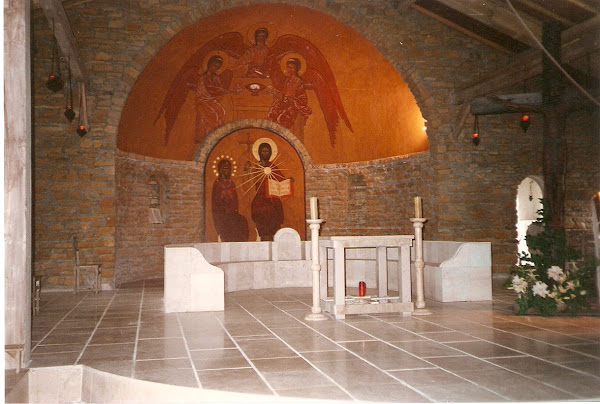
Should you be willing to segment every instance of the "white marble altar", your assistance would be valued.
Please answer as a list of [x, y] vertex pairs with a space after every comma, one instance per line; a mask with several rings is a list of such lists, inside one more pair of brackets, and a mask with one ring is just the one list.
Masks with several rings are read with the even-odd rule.
[[[321, 257], [321, 302], [323, 309], [333, 314], [336, 319], [344, 319], [346, 314], [401, 312], [409, 315], [413, 310], [411, 298], [410, 249], [415, 236], [409, 235], [390, 235], [388, 236], [333, 236], [320, 239]], [[377, 286], [379, 298], [389, 297], [388, 292], [388, 280], [387, 249], [391, 247], [397, 249], [399, 253], [399, 263], [397, 267], [398, 297], [389, 301], [379, 300], [367, 302], [362, 300], [359, 304], [346, 303], [346, 249], [369, 248], [376, 250]], [[328, 297], [328, 267], [327, 252], [328, 248], [333, 251], [333, 297]]]
[[219, 311], [224, 310], [224, 273], [222, 269], [212, 265], [205, 259], [197, 247], [193, 245], [165, 245], [164, 286], [165, 313], [176, 312]]

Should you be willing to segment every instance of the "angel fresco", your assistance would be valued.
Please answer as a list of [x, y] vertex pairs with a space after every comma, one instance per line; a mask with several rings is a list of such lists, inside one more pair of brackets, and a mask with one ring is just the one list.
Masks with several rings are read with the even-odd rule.
[[[221, 67], [222, 71], [218, 76], [223, 94], [236, 92], [228, 90], [233, 76], [270, 79], [271, 84], [267, 90], [274, 92], [274, 101], [265, 118], [276, 122], [293, 131], [295, 118], [300, 117], [306, 119], [311, 112], [305, 92], [307, 89], [315, 92], [327, 126], [331, 145], [335, 146], [336, 132], [340, 117], [352, 132], [352, 127], [344, 109], [333, 74], [324, 56], [310, 41], [295, 35], [283, 35], [272, 41], [269, 47], [266, 42], [270, 32], [265, 26], [254, 30], [253, 42], [249, 47], [244, 41], [242, 34], [238, 32], [225, 33], [202, 45], [184, 64], [173, 81], [163, 101], [155, 122], [164, 115], [165, 123], [165, 145], [186, 98], [191, 84], [208, 56], [216, 53], [236, 60], [231, 69], [222, 63]], [[195, 136], [197, 142], [215, 127], [211, 125], [197, 126]], [[287, 62], [293, 59], [293, 66], [289, 67]], [[197, 108], [196, 114], [203, 112]]]

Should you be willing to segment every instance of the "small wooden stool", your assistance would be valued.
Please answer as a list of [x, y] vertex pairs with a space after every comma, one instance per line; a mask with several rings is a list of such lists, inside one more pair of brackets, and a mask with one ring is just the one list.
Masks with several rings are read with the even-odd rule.
[[16, 373], [20, 373], [21, 367], [22, 357], [24, 346], [23, 344], [7, 344], [9, 345], [5, 345], [5, 352], [12, 356], [12, 357], [16, 359], [17, 362], [16, 367]]

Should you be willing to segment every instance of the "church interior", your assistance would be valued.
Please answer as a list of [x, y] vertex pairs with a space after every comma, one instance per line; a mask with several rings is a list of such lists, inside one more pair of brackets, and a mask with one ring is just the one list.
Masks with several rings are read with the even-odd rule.
[[[4, 0], [4, 277], [5, 401], [12, 402], [401, 402], [592, 401], [600, 399], [600, 279], [595, 266], [590, 286], [576, 298], [589, 304], [574, 316], [558, 311], [549, 315], [524, 308], [515, 268], [544, 248], [527, 243], [540, 233], [540, 217], [578, 256], [546, 269], [546, 281], [600, 258], [600, 53], [600, 0], [230, 0], [30, 0]], [[552, 294], [533, 288], [532, 301]]]

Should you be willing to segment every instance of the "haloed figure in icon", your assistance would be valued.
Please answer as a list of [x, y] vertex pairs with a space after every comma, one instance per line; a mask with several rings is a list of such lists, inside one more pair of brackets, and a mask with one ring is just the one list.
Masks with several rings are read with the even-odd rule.
[[285, 180], [280, 170], [277, 166], [271, 162], [272, 150], [270, 143], [260, 143], [258, 150], [258, 154], [260, 159], [255, 169], [263, 171], [259, 174], [263, 177], [256, 183], [256, 193], [251, 204], [251, 217], [255, 224], [260, 237], [261, 241], [272, 241], [276, 232], [282, 225], [284, 218], [283, 205], [281, 199], [276, 196], [271, 196], [268, 191], [268, 186], [269, 178], [273, 180], [280, 181]]
[[212, 212], [214, 225], [221, 241], [227, 242], [244, 241], [248, 241], [248, 223], [246, 219], [238, 213], [238, 198], [234, 182], [231, 179], [232, 166], [230, 160], [224, 159], [219, 161], [218, 166], [218, 176], [213, 185], [212, 194]]
[[286, 61], [285, 78], [283, 83], [275, 83], [274, 94], [274, 102], [271, 106], [266, 119], [276, 122], [289, 129], [292, 127], [298, 115], [306, 117], [313, 113], [308, 104], [308, 98], [306, 92], [304, 83], [299, 74], [301, 67], [301, 62], [296, 58], [291, 58]]

